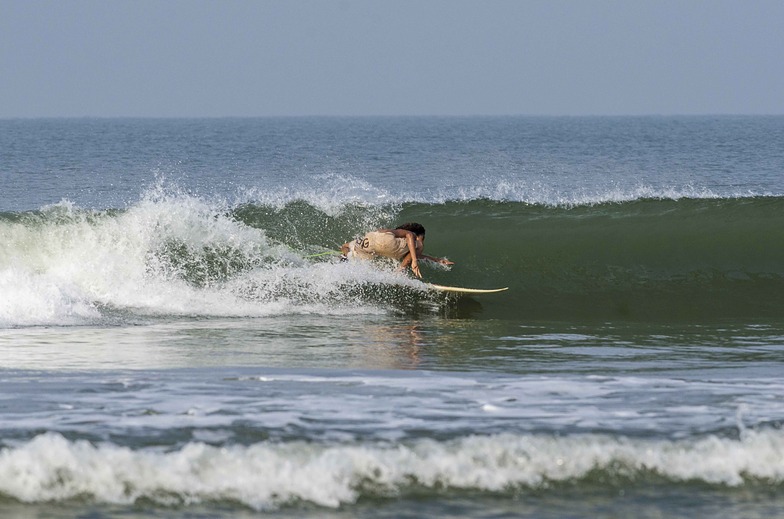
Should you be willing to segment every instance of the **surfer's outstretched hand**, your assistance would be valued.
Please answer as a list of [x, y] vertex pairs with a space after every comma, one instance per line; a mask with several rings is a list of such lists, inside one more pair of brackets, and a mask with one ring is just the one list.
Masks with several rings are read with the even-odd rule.
[[448, 266], [454, 265], [455, 263], [451, 261], [446, 258], [439, 258], [425, 255], [421, 255], [420, 258], [421, 259], [427, 260], [441, 265]]

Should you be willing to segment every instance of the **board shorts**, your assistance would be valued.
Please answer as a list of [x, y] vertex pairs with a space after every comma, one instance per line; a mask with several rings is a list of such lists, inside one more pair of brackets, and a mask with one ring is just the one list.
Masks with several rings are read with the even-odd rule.
[[364, 235], [349, 243], [349, 252], [347, 256], [350, 258], [367, 259], [382, 257], [391, 258], [400, 261], [409, 253], [408, 246], [405, 238], [401, 238], [395, 237], [391, 232], [373, 231]]

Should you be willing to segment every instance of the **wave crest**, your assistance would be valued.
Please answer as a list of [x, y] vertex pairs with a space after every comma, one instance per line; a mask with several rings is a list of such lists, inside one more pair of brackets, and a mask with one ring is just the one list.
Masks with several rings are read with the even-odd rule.
[[261, 511], [303, 501], [330, 508], [357, 501], [361, 497], [386, 496], [410, 492], [441, 492], [456, 489], [495, 493], [525, 489], [544, 490], [563, 483], [577, 484], [597, 478], [629, 485], [655, 478], [674, 483], [689, 482], [735, 487], [750, 484], [779, 486], [784, 480], [784, 468], [779, 455], [784, 447], [784, 434], [779, 430], [745, 431], [738, 440], [713, 436], [684, 440], [651, 440], [603, 435], [584, 435], [561, 437], [511, 434], [469, 437], [449, 441], [421, 440], [409, 444], [321, 445], [303, 442], [271, 443], [217, 448], [201, 443], [190, 443], [175, 451], [162, 452], [151, 449], [135, 450], [110, 444], [94, 445], [85, 441], [69, 441], [54, 432], [42, 435], [21, 446], [4, 448], [0, 454], [0, 493], [25, 502], [59, 501], [84, 497], [106, 503], [131, 503], [144, 498], [166, 505], [224, 501], [239, 502]]

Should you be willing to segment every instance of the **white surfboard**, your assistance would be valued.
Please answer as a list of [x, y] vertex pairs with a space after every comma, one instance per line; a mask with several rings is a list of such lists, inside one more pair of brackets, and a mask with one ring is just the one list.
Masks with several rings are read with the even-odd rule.
[[440, 291], [455, 293], [466, 294], [484, 294], [495, 293], [504, 291], [508, 290], [508, 287], [489, 289], [468, 288], [460, 287], [439, 285], [430, 283], [427, 283], [428, 288]]

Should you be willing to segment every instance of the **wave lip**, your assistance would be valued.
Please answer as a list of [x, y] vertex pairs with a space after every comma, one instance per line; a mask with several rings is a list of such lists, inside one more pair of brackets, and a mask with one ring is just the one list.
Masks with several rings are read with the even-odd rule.
[[471, 182], [451, 182], [447, 177], [435, 185], [397, 182], [383, 187], [351, 174], [334, 172], [293, 179], [289, 185], [242, 188], [236, 194], [234, 206], [262, 206], [282, 209], [291, 204], [306, 204], [332, 217], [339, 216], [347, 207], [361, 206], [369, 210], [373, 209], [398, 208], [407, 204], [423, 204], [440, 205], [457, 202], [489, 201], [503, 203], [518, 203], [555, 208], [570, 208], [647, 200], [705, 200], [782, 197], [781, 192], [762, 187], [748, 186], [711, 186], [698, 183], [654, 183], [631, 180], [626, 178], [610, 181], [599, 177], [592, 183], [583, 178], [566, 179], [541, 173], [527, 172], [471, 175]]
[[552, 436], [507, 434], [467, 437], [449, 441], [419, 440], [409, 444], [321, 445], [303, 442], [263, 443], [247, 446], [215, 447], [193, 442], [169, 453], [151, 449], [135, 450], [110, 444], [94, 445], [84, 441], [69, 441], [54, 432], [39, 436], [25, 444], [0, 450], [0, 493], [23, 502], [59, 501], [87, 497], [98, 502], [128, 504], [144, 498], [165, 505], [188, 505], [207, 502], [237, 502], [258, 510], [272, 509], [298, 502], [307, 502], [327, 508], [355, 502], [361, 497], [383, 497], [409, 492], [463, 490], [496, 493], [549, 489], [562, 483], [579, 484], [598, 478], [627, 485], [654, 479], [671, 483], [693, 482], [728, 487], [748, 485], [776, 486], [784, 482], [784, 466], [780, 454], [784, 448], [784, 432], [772, 429], [760, 431], [743, 431], [738, 439], [714, 436], [677, 440], [639, 439], [601, 435]]

